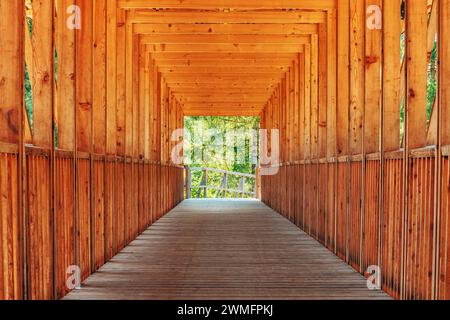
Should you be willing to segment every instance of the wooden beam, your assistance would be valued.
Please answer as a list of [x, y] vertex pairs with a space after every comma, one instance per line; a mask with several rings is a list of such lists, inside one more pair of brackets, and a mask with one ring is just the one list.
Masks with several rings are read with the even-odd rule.
[[222, 116], [226, 117], [243, 116], [256, 116], [261, 112], [262, 108], [260, 109], [225, 109], [209, 110], [205, 108], [200, 108], [192, 109], [194, 108], [186, 109], [183, 108], [183, 111], [186, 116]]
[[[381, 151], [380, 139], [381, 127], [381, 94], [382, 88], [381, 73], [380, 71], [382, 67], [382, 30], [374, 28], [375, 29], [366, 29], [365, 40], [365, 100], [364, 123], [364, 150], [366, 154], [369, 154]], [[367, 0], [365, 5], [372, 4], [382, 8], [382, 0], [369, 1]]]
[[107, 91], [106, 100], [106, 153], [110, 155], [115, 155], [117, 152], [117, 138], [116, 134], [117, 126], [117, 57], [118, 54], [116, 45], [117, 33], [117, 14], [116, 1], [108, 0], [107, 3], [106, 37], [106, 93]]
[[328, 68], [327, 73], [327, 155], [329, 158], [337, 155], [337, 130], [338, 126], [337, 119], [337, 54], [337, 14], [336, 10], [331, 10], [328, 12], [327, 27], [327, 47], [328, 45], [327, 54], [328, 54], [327, 61]]
[[[440, 0], [440, 14], [439, 45], [440, 67], [439, 72], [440, 76], [439, 87], [440, 96], [439, 97], [441, 114], [440, 112], [440, 137], [442, 146], [450, 145], [450, 126], [448, 122], [450, 118], [450, 46], [447, 41], [447, 40], [450, 35], [450, 6], [449, 0]], [[450, 297], [450, 290], [447, 296]]]
[[33, 134], [33, 143], [37, 146], [48, 148], [53, 148], [53, 82], [54, 76], [53, 65], [54, 52], [53, 41], [53, 2], [45, 1], [35, 1], [32, 6], [33, 10], [32, 44], [33, 54], [33, 74], [29, 74], [32, 82], [33, 102], [33, 117], [34, 121]]
[[[179, 43], [175, 44], [153, 44], [149, 46], [149, 51], [157, 53], [168, 52], [198, 53], [208, 52], [221, 53], [239, 53], [243, 52], [250, 53], [256, 53], [261, 52], [274, 53], [278, 52], [285, 53], [297, 53], [301, 51], [301, 44], [265, 44], [233, 43]], [[143, 42], [147, 44], [152, 44], [149, 42]]]
[[93, 10], [92, 1], [88, 0], [81, 0], [77, 2], [83, 15], [83, 19], [81, 19], [81, 29], [76, 30], [76, 64], [77, 68], [76, 93], [76, 114], [77, 150], [83, 152], [92, 152], [92, 102], [93, 96], [92, 87], [92, 70], [93, 64], [92, 55], [93, 49], [92, 45], [93, 35], [93, 23], [92, 14]]
[[241, 59], [250, 60], [268, 60], [287, 59], [294, 60], [297, 53], [268, 52], [251, 52], [253, 53], [245, 52], [230, 52], [226, 53], [208, 52], [153, 52], [151, 57], [158, 62], [161, 60], [179, 60], [181, 59], [191, 61], [201, 61], [214, 59], [228, 62], [230, 60], [243, 60]]
[[401, 7], [394, 1], [385, 0], [383, 4], [383, 48], [390, 48], [383, 50], [383, 67], [382, 71], [383, 77], [383, 130], [382, 134], [383, 144], [383, 150], [387, 152], [400, 150], [400, 71], [401, 67], [400, 63], [400, 43], [399, 39], [401, 34]]
[[125, 70], [125, 58], [126, 54], [125, 45], [126, 38], [125, 31], [125, 11], [118, 9], [117, 12], [117, 26], [115, 46], [116, 46], [117, 66], [116, 73], [117, 71], [117, 79], [116, 86], [117, 90], [116, 95], [116, 133], [117, 155], [121, 156], [125, 156], [125, 127], [126, 125], [125, 120], [126, 116], [125, 103], [125, 86], [126, 79]]
[[293, 59], [272, 59], [262, 60], [252, 59], [230, 60], [225, 61], [220, 59], [198, 60], [182, 59], [174, 60], [166, 59], [164, 60], [158, 60], [157, 63], [159, 67], [175, 68], [178, 67], [216, 67], [220, 64], [226, 64], [227, 67], [253, 67], [251, 68], [260, 67], [287, 67], [292, 63]]
[[95, 75], [93, 78], [93, 130], [93, 152], [97, 154], [105, 154], [106, 150], [106, 84], [106, 0], [96, 0], [93, 9], [93, 74]]
[[284, 23], [274, 24], [202, 24], [176, 23], [163, 24], [145, 23], [140, 23], [135, 25], [135, 32], [139, 34], [150, 34], [154, 35], [165, 34], [170, 34], [207, 35], [284, 35], [308, 35], [317, 33], [317, 24], [288, 24]]
[[[58, 75], [56, 97], [56, 105], [58, 117], [57, 121], [58, 131], [58, 149], [75, 151], [75, 107], [76, 103], [75, 94], [75, 81], [76, 77], [75, 62], [75, 31], [67, 27], [67, 21], [63, 17], [57, 18], [56, 35], [56, 49], [58, 53]], [[70, 0], [57, 0], [57, 12], [63, 12], [74, 2]]]
[[172, 23], [208, 23], [221, 24], [225, 23], [234, 24], [260, 24], [265, 23], [270, 24], [279, 23], [316, 24], [326, 22], [326, 12], [322, 11], [309, 11], [295, 10], [287, 11], [283, 10], [261, 11], [211, 12], [206, 15], [202, 12], [195, 11], [191, 12], [174, 11], [166, 10], [164, 11], [130, 11], [129, 20], [130, 23], [158, 23], [165, 24], [169, 21]]
[[[308, 44], [311, 40], [310, 35], [275, 35], [255, 34], [251, 35], [243, 34], [239, 35], [217, 34], [143, 34], [141, 37], [141, 41], [146, 44], [204, 44], [223, 44], [230, 43], [234, 45], [249, 44], [281, 44], [285, 45], [290, 44]], [[134, 31], [135, 35], [140, 33]]]
[[337, 98], [337, 123], [339, 124], [337, 127], [337, 152], [339, 156], [348, 154], [349, 118], [349, 40], [350, 31], [349, 26], [349, 0], [340, 0], [338, 3], [338, 15], [337, 48], [338, 52], [337, 57], [337, 81], [338, 85]]
[[414, 0], [416, 1], [407, 0], [407, 27], [407, 42], [406, 46], [407, 64], [407, 92], [406, 115], [407, 123], [406, 127], [407, 137], [407, 141], [409, 148], [413, 149], [422, 147], [426, 145], [426, 132], [427, 78], [426, 74], [427, 68], [427, 24], [428, 20], [427, 7], [427, 0]]
[[269, 67], [249, 66], [237, 67], [220, 64], [219, 61], [216, 66], [205, 67], [201, 67], [187, 66], [188, 67], [181, 66], [159, 67], [159, 71], [164, 74], [182, 74], [191, 73], [196, 75], [199, 74], [212, 74], [216, 73], [218, 74], [222, 73], [229, 74], [234, 73], [237, 75], [242, 75], [255, 74], [255, 76], [259, 76], [259, 74], [271, 74], [280, 75], [287, 71], [288, 67]]

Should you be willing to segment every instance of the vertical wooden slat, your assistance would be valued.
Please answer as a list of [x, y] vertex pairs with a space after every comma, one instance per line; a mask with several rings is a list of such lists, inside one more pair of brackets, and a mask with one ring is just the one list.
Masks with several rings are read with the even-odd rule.
[[350, 154], [355, 155], [362, 153], [363, 139], [364, 98], [364, 85], [365, 81], [364, 77], [365, 63], [365, 49], [364, 45], [365, 33], [365, 10], [364, 1], [356, 0], [350, 0], [350, 87]]
[[401, 7], [398, 1], [383, 0], [383, 5], [383, 62], [382, 66], [383, 88], [383, 118], [382, 122], [383, 130], [382, 136], [383, 142], [383, 150], [387, 152], [392, 151], [397, 151], [400, 147], [400, 99], [399, 94], [401, 61], [400, 52], [401, 18]]
[[39, 0], [32, 3], [33, 13], [32, 43], [33, 55], [33, 72], [32, 77], [33, 105], [34, 131], [33, 138], [33, 143], [37, 146], [51, 148], [53, 144], [53, 136], [52, 132], [53, 126], [53, 78], [54, 76], [53, 65], [54, 50], [53, 45], [53, 7], [54, 1], [49, 1]]
[[337, 123], [339, 124], [337, 127], [337, 147], [338, 155], [348, 155], [349, 119], [349, 50], [349, 36], [350, 32], [349, 25], [349, 0], [341, 0], [337, 2], [338, 8], [338, 22], [337, 41], [338, 45], [337, 62], [337, 69], [339, 89], [337, 99]]
[[0, 24], [0, 32], [1, 36], [0, 45], [0, 81], [0, 142], [13, 143], [18, 144], [20, 139], [20, 111], [22, 100], [22, 76], [23, 62], [22, 53], [23, 21], [24, 17], [23, 4], [19, 1], [14, 1], [2, 0], [0, 3], [0, 11], [1, 15]]
[[427, 27], [428, 23], [427, 4], [427, 0], [418, 0], [414, 1], [406, 0], [406, 38], [407, 84], [406, 121], [407, 142], [410, 149], [419, 148], [426, 145], [426, 124], [427, 78], [425, 74], [427, 70]]
[[[23, 135], [22, 131], [23, 123], [23, 101], [24, 47], [21, 40], [24, 30], [24, 4], [20, 1], [14, 1], [0, 0], [0, 7], [0, 57], [0, 115], [0, 143], [11, 143], [17, 145], [18, 154], [0, 154], [1, 196], [0, 205], [0, 232], [2, 240], [0, 246], [0, 300], [9, 299], [22, 299], [26, 293], [27, 289], [23, 290], [25, 269], [26, 263], [23, 258], [26, 235], [23, 234], [22, 195], [23, 152]], [[12, 286], [10, 280], [13, 279]]]

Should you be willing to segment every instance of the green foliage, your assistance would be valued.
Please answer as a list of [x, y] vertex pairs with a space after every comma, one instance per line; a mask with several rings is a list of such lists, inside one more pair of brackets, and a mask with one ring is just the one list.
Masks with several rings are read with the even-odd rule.
[[[205, 167], [241, 173], [255, 174], [256, 164], [258, 161], [258, 155], [256, 161], [251, 161], [250, 156], [251, 142], [249, 138], [250, 133], [254, 130], [259, 134], [260, 117], [185, 117], [185, 128], [190, 135], [191, 141], [186, 145], [185, 154], [196, 162], [190, 164], [190, 167]], [[191, 176], [192, 182], [192, 186], [197, 186], [192, 191], [192, 197], [196, 197], [201, 183], [202, 175], [202, 171], [193, 171]], [[220, 173], [208, 172], [208, 185], [219, 187], [222, 181], [223, 175]], [[230, 131], [236, 133], [234, 141], [215, 141], [215, 138], [204, 133], [209, 130], [213, 130], [226, 140], [227, 135]], [[227, 185], [229, 189], [238, 190], [239, 178], [230, 174]], [[254, 179], [245, 178], [244, 183], [246, 192], [254, 190]], [[218, 148], [220, 152], [211, 152], [210, 144], [216, 144], [224, 147]], [[215, 197], [217, 192], [216, 190], [208, 190], [207, 197]], [[228, 192], [225, 197], [237, 197], [236, 193]], [[201, 154], [200, 158], [194, 156], [194, 151]], [[243, 150], [238, 149], [240, 144], [245, 146]], [[204, 197], [202, 189], [199, 197]], [[234, 159], [234, 161], [224, 161], [227, 159]], [[255, 138], [259, 142], [259, 135]], [[244, 151], [244, 158], [240, 153]], [[252, 197], [247, 194], [247, 198]], [[232, 155], [228, 154], [231, 150]]]
[[[432, 51], [430, 56], [430, 60], [428, 65], [427, 76], [427, 94], [426, 117], [428, 123], [431, 119], [431, 117], [435, 100], [437, 95], [437, 51], [437, 40], [436, 40]], [[401, 141], [404, 137], [405, 119], [405, 100], [404, 98], [400, 110], [400, 135]], [[401, 61], [403, 62], [404, 57], [406, 48], [405, 37], [404, 32], [401, 36]]]

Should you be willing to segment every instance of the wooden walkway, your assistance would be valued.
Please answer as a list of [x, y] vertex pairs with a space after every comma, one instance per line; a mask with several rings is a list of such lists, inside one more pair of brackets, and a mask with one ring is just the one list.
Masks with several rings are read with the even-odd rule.
[[237, 299], [385, 299], [390, 298], [382, 292], [368, 290], [364, 278], [339, 259], [284, 218], [258, 201], [189, 200], [184, 202], [150, 228], [85, 282], [82, 289], [73, 292], [65, 299]]

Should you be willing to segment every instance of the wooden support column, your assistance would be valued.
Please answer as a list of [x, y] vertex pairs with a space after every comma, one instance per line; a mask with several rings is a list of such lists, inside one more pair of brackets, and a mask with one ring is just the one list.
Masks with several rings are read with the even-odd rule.
[[437, 241], [436, 260], [438, 272], [437, 275], [437, 287], [436, 298], [443, 300], [450, 298], [450, 230], [448, 227], [450, 220], [450, 173], [449, 166], [450, 126], [448, 120], [450, 116], [450, 47], [448, 44], [448, 38], [450, 35], [450, 0], [439, 0], [439, 6], [438, 41], [439, 57], [439, 80], [438, 84], [439, 96], [438, 101], [439, 111], [438, 122], [439, 142], [441, 161], [441, 166], [437, 177], [443, 177], [438, 199], [439, 206], [438, 214], [439, 212], [437, 227], [438, 232]]
[[118, 251], [119, 223], [118, 192], [118, 176], [117, 153], [117, 57], [118, 54], [116, 45], [117, 37], [117, 2], [112, 0], [107, 0], [106, 5], [106, 111], [106, 119], [105, 128], [106, 144], [105, 149], [106, 153], [105, 184], [105, 256], [106, 260], [111, 259]]
[[365, 37], [365, 8], [364, 1], [358, 0], [350, 0], [350, 86], [350, 155], [356, 155], [361, 154], [363, 149], [363, 128], [364, 106], [365, 63]]
[[387, 152], [400, 150], [400, 81], [401, 58], [400, 53], [401, 17], [401, 8], [396, 1], [383, 0], [383, 49], [383, 63], [382, 67], [383, 83], [383, 100], [382, 135], [383, 151]]
[[[380, 216], [381, 208], [380, 195], [382, 191], [380, 180], [380, 169], [382, 164], [381, 159], [378, 155], [381, 150], [381, 131], [382, 75], [380, 71], [382, 68], [382, 28], [376, 25], [375, 21], [370, 20], [371, 24], [366, 26], [365, 41], [365, 97], [364, 128], [362, 182], [363, 189], [362, 196], [362, 222], [361, 227], [362, 233], [360, 255], [361, 253], [361, 270], [364, 275], [367, 271], [368, 267], [372, 265], [380, 265], [381, 259], [380, 252], [380, 245], [381, 223]], [[366, 0], [366, 7], [373, 6], [382, 9], [382, 0], [372, 1]], [[377, 19], [378, 17], [376, 12], [367, 12], [367, 19]]]
[[33, 10], [32, 46], [33, 54], [33, 74], [31, 76], [33, 96], [33, 115], [34, 121], [33, 140], [33, 144], [42, 148], [51, 149], [53, 146], [53, 136], [52, 132], [53, 126], [53, 77], [54, 79], [53, 64], [54, 49], [53, 42], [53, 2], [39, 0], [41, 1], [34, 1], [32, 6]]
[[106, 0], [96, 0], [93, 6], [93, 40], [92, 44], [93, 48], [92, 56], [93, 62], [93, 95], [92, 99], [93, 103], [92, 108], [92, 150], [94, 154], [91, 161], [92, 165], [92, 212], [91, 210], [93, 225], [92, 224], [93, 233], [93, 269], [96, 270], [102, 266], [105, 262], [105, 233], [106, 223], [105, 211], [106, 147], [106, 104], [107, 82], [106, 74], [107, 70], [106, 63]]
[[58, 58], [58, 75], [55, 92], [55, 123], [57, 130], [57, 141], [55, 141], [55, 190], [54, 195], [55, 217], [54, 221], [55, 231], [55, 251], [57, 252], [55, 264], [55, 298], [59, 299], [66, 295], [69, 291], [66, 284], [68, 266], [76, 265], [76, 238], [77, 228], [75, 228], [76, 196], [75, 175], [76, 170], [75, 163], [75, 111], [76, 107], [75, 82], [76, 78], [75, 61], [75, 30], [67, 27], [67, 8], [74, 3], [69, 0], [58, 0], [56, 3], [55, 48]]
[[0, 176], [0, 189], [3, 196], [0, 200], [0, 248], [1, 252], [0, 269], [0, 299], [21, 299], [27, 297], [27, 285], [26, 280], [27, 266], [25, 254], [26, 250], [26, 235], [25, 230], [26, 222], [23, 215], [23, 198], [22, 177], [24, 173], [23, 126], [23, 103], [24, 47], [22, 38], [24, 33], [24, 1], [0, 0], [0, 84]]

